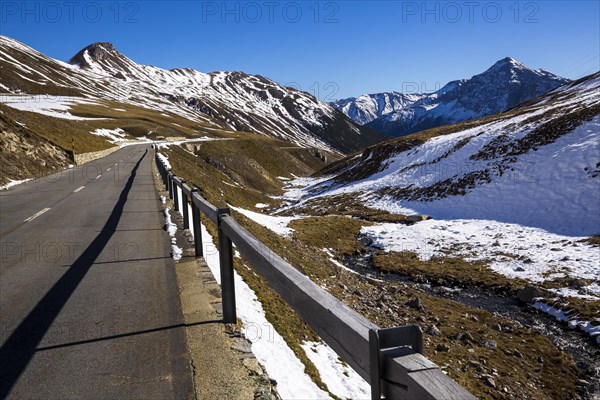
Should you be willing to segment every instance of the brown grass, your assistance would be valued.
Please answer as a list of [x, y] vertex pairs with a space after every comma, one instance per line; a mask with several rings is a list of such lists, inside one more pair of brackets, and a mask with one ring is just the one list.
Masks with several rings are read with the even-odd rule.
[[[368, 224], [367, 218], [358, 219], [342, 215], [343, 212], [361, 214], [350, 202], [335, 209], [338, 216], [318, 216], [294, 221], [290, 225], [295, 231], [291, 237], [282, 237], [234, 212], [234, 217], [262, 242], [319, 285], [381, 327], [397, 326], [409, 323], [417, 323], [425, 330], [433, 323], [443, 332], [440, 336], [425, 335], [426, 355], [448, 372], [449, 376], [480, 398], [529, 398], [533, 399], [570, 398], [577, 391], [576, 383], [579, 376], [573, 361], [538, 333], [497, 315], [450, 300], [431, 296], [405, 284], [390, 282], [378, 284], [336, 267], [322, 250], [325, 246], [332, 249], [337, 258], [360, 253], [363, 249], [356, 239], [361, 227]], [[209, 147], [204, 157], [196, 157], [175, 147], [169, 153], [175, 172], [202, 187], [204, 195], [214, 204], [221, 206], [227, 203], [251, 209], [256, 202], [273, 202], [267, 195], [269, 189], [279, 194], [280, 185], [269, 186], [270, 179], [258, 179], [264, 169], [279, 174], [277, 166], [268, 167], [267, 163], [258, 162], [264, 156], [252, 155], [252, 147], [243, 149], [262, 167], [248, 172], [236, 165], [245, 165], [218, 152], [235, 151], [235, 142], [214, 142], [217, 146]], [[428, 263], [422, 263], [409, 254], [379, 254], [375, 256], [377, 264], [384, 270], [406, 274], [428, 274], [432, 277], [455, 281], [460, 284], [514, 287], [515, 283], [491, 272], [484, 263], [468, 263], [461, 259], [451, 257], [435, 259]], [[236, 259], [236, 269], [256, 292], [266, 311], [267, 317], [304, 364], [308, 374], [322, 387], [318, 374], [300, 347], [302, 341], [315, 339], [314, 333], [262, 279]], [[416, 296], [421, 298], [426, 309], [419, 311], [407, 307], [406, 302]], [[456, 334], [468, 330], [476, 340], [473, 344], [456, 341]], [[486, 386], [480, 375], [484, 373], [493, 375], [497, 385], [496, 390]], [[488, 339], [497, 342], [497, 350], [488, 349], [484, 344]], [[447, 344], [450, 352], [436, 352], [437, 344]], [[222, 183], [235, 181], [248, 187], [233, 187]], [[233, 162], [232, 170], [228, 172], [223, 169], [225, 162]], [[504, 327], [502, 332], [492, 329], [497, 323]], [[481, 372], [477, 371], [472, 362], [480, 362]], [[242, 157], [241, 151], [233, 157]], [[207, 162], [208, 153], [213, 162]]]

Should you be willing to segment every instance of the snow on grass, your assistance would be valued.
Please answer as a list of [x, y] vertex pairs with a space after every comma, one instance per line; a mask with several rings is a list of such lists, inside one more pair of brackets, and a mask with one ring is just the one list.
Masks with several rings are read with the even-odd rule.
[[171, 245], [172, 253], [172, 257], [174, 261], [178, 261], [182, 258], [183, 254], [183, 250], [175, 244], [173, 244]]
[[171, 237], [173, 237], [177, 231], [177, 226], [174, 222], [173, 224], [170, 214], [170, 209], [169, 207], [165, 207], [163, 211], [165, 219], [164, 229], [166, 230]]
[[81, 104], [96, 104], [83, 98], [64, 96], [38, 95], [0, 95], [0, 102], [18, 110], [25, 111], [34, 112], [52, 117], [70, 120], [103, 120], [107, 118], [88, 118], [75, 116], [69, 113], [71, 106]]
[[428, 220], [409, 225], [386, 223], [362, 228], [361, 232], [372, 238], [374, 245], [389, 251], [401, 252], [406, 251], [414, 252], [423, 260], [428, 260], [435, 256], [443, 256], [449, 253], [462, 256], [469, 260], [489, 260], [491, 269], [510, 278], [526, 279], [538, 283], [558, 277], [566, 276], [592, 280], [596, 283], [582, 289], [590, 295], [600, 298], [600, 287], [597, 282], [600, 276], [600, 265], [598, 247], [579, 241], [585, 237], [573, 237], [554, 234], [541, 229], [494, 221], [478, 220]]
[[106, 129], [100, 128], [90, 133], [99, 136], [107, 137], [110, 143], [114, 144], [118, 142], [126, 141], [127, 134], [120, 128], [114, 129]]
[[310, 361], [316, 366], [322, 380], [333, 394], [342, 399], [369, 399], [371, 393], [370, 384], [366, 382], [363, 378], [345, 363], [341, 361], [338, 355], [326, 344], [322, 342], [306, 342], [301, 345]]
[[274, 198], [280, 198], [286, 201], [297, 201], [310, 194], [311, 189], [318, 187], [321, 189], [323, 188], [322, 183], [330, 179], [331, 175], [326, 177], [315, 178], [311, 177], [298, 177], [286, 183], [284, 187], [284, 191], [285, 191], [283, 196], [273, 197]]
[[596, 282], [589, 285], [580, 290], [576, 290], [569, 288], [552, 288], [548, 290], [554, 293], [560, 297], [568, 297], [579, 298], [589, 300], [597, 300], [600, 298], [589, 293], [600, 293], [600, 285]]
[[167, 170], [171, 169], [171, 165], [169, 161], [167, 156], [161, 153], [157, 153], [157, 155], [162, 164], [166, 167]]
[[[600, 233], [600, 190], [599, 181], [586, 171], [594, 171], [600, 150], [600, 116], [596, 116], [592, 121], [582, 124], [573, 131], [561, 137], [553, 143], [523, 155], [512, 166], [515, 171], [506, 173], [499, 177], [494, 177], [491, 183], [480, 185], [464, 196], [453, 196], [429, 202], [398, 202], [402, 207], [412, 209], [421, 214], [427, 214], [439, 219], [453, 219], [460, 218], [487, 219], [513, 223], [542, 228], [559, 234], [591, 236]], [[469, 160], [461, 157], [448, 157], [454, 165], [469, 169]], [[453, 164], [436, 167], [437, 171], [451, 170]]]
[[[252, 352], [260, 363], [265, 369], [269, 377], [277, 381], [277, 392], [284, 399], [329, 399], [329, 395], [318, 387], [304, 371], [304, 366], [298, 359], [282, 337], [267, 320], [263, 307], [255, 293], [234, 270], [234, 278], [236, 295], [237, 315], [243, 322], [246, 337], [252, 344]], [[219, 252], [215, 245], [212, 237], [202, 224], [201, 229], [202, 234], [204, 258], [217, 283], [221, 284], [219, 257]]]
[[163, 140], [154, 142], [158, 148], [167, 148], [173, 145], [180, 145], [188, 143], [195, 143], [208, 141], [225, 140], [233, 140], [230, 138], [212, 138], [205, 136], [201, 137], [192, 139], [172, 140]]
[[301, 218], [299, 217], [292, 217], [272, 216], [247, 210], [242, 208], [234, 207], [230, 206], [230, 208], [240, 213], [255, 222], [265, 227], [278, 234], [285, 236], [291, 235], [295, 231], [287, 226], [291, 221]]
[[261, 203], [256, 203], [255, 208], [261, 209], [266, 208], [270, 207], [269, 206], [269, 204]]
[[29, 181], [33, 179], [30, 178], [29, 179], [19, 180], [10, 180], [9, 178], [9, 182], [7, 184], [0, 186], [0, 190], [7, 190], [12, 187], [16, 186]]
[[[329, 177], [296, 179], [287, 185], [284, 199], [304, 202], [307, 198], [351, 194], [364, 198], [366, 205], [394, 213], [429, 215], [437, 219], [465, 219], [492, 220], [541, 228], [558, 234], [578, 236], [590, 236], [600, 233], [600, 189], [598, 177], [594, 177], [600, 150], [600, 115], [570, 131], [555, 141], [515, 157], [515, 163], [509, 163], [500, 156], [493, 159], [470, 158], [502, 136], [513, 141], [525, 137], [533, 130], [533, 125], [524, 123], [525, 119], [549, 112], [547, 107], [536, 111], [454, 133], [433, 138], [414, 148], [389, 157], [382, 170], [364, 179], [350, 182], [334, 187]], [[424, 201], [405, 200], [373, 194], [379, 190], [403, 188], [410, 193], [418, 188], [425, 188], [478, 171], [491, 171], [491, 183], [480, 182], [473, 188], [467, 188], [465, 195], [451, 195], [441, 198], [433, 197]], [[496, 163], [506, 163], [511, 168], [498, 175], [493, 175], [497, 168]], [[599, 102], [597, 93], [593, 101]]]
[[566, 322], [571, 329], [579, 329], [596, 339], [596, 343], [600, 344], [600, 324], [596, 325], [589, 321], [583, 321], [577, 320], [576, 316], [571, 317], [566, 314], [562, 309], [558, 309], [542, 301], [537, 301], [532, 304], [532, 307], [538, 310], [554, 317], [559, 321]]
[[552, 316], [556, 318], [558, 321], [565, 322], [569, 321], [569, 317], [561, 310], [553, 307], [544, 302], [538, 301], [534, 303], [533, 302], [532, 307]]

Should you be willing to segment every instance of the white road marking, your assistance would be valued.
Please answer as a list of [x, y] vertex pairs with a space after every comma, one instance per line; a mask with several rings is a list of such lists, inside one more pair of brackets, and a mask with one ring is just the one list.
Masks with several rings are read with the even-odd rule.
[[98, 175], [95, 179], [97, 180], [101, 178], [102, 175]]
[[50, 210], [50, 208], [44, 208], [44, 209], [35, 214], [28, 218], [23, 221], [25, 222], [29, 222], [38, 217], [46, 212]]
[[108, 167], [107, 172], [111, 170], [111, 168], [109, 168]]
[[86, 187], [84, 186], [82, 186], [78, 188], [73, 191], [75, 193], [79, 192], [80, 191]]

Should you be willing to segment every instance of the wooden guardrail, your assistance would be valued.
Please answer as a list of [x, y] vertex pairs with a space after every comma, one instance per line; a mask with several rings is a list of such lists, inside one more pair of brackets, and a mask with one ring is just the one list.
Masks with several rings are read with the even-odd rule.
[[[234, 220], [227, 208], [218, 209], [200, 196], [198, 189], [190, 187], [186, 182], [173, 174], [156, 152], [156, 162], [162, 179], [168, 190], [176, 211], [182, 211], [185, 228], [190, 228], [190, 218], [195, 240], [195, 256], [202, 256], [201, 214], [218, 226], [218, 245], [220, 265], [223, 313], [223, 322], [236, 323], [236, 313], [232, 242], [246, 261], [303, 319], [334, 351], [362, 377], [371, 383], [372, 400], [389, 399], [476, 399], [473, 395], [443, 373], [436, 364], [423, 356], [422, 333], [418, 326], [412, 325], [395, 328], [381, 329], [327, 292], [275, 253]], [[188, 210], [188, 203], [192, 204], [192, 216]]]

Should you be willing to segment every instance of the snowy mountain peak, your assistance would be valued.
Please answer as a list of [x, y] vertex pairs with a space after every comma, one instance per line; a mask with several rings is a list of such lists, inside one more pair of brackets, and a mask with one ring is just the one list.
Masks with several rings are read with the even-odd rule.
[[[533, 70], [511, 57], [505, 57], [495, 63], [485, 71], [468, 79], [451, 81], [436, 92], [408, 96], [400, 93], [394, 93], [394, 97], [404, 100], [390, 104], [384, 100], [388, 93], [366, 95], [333, 103], [332, 105], [358, 123], [363, 124], [377, 131], [395, 136], [399, 136], [443, 125], [455, 123], [505, 111], [554, 89], [555, 89], [569, 80], [542, 70]], [[372, 100], [366, 101], [365, 96]]]
[[490, 69], [491, 70], [501, 68], [527, 68], [524, 64], [513, 58], [509, 57], [506, 57], [496, 62]]
[[238, 72], [220, 72], [204, 73], [188, 68], [168, 69], [138, 64], [121, 53], [111, 43], [98, 42], [81, 49], [70, 61], [70, 65], [46, 56], [12, 39], [0, 36], [0, 90], [12, 93], [41, 94], [87, 98], [86, 101], [109, 99], [158, 112], [165, 116], [176, 115], [209, 127], [214, 130], [242, 131], [265, 135], [288, 141], [298, 146], [316, 148], [330, 152], [352, 152], [384, 140], [385, 136], [355, 124], [342, 113], [308, 93], [283, 86], [265, 77]]

